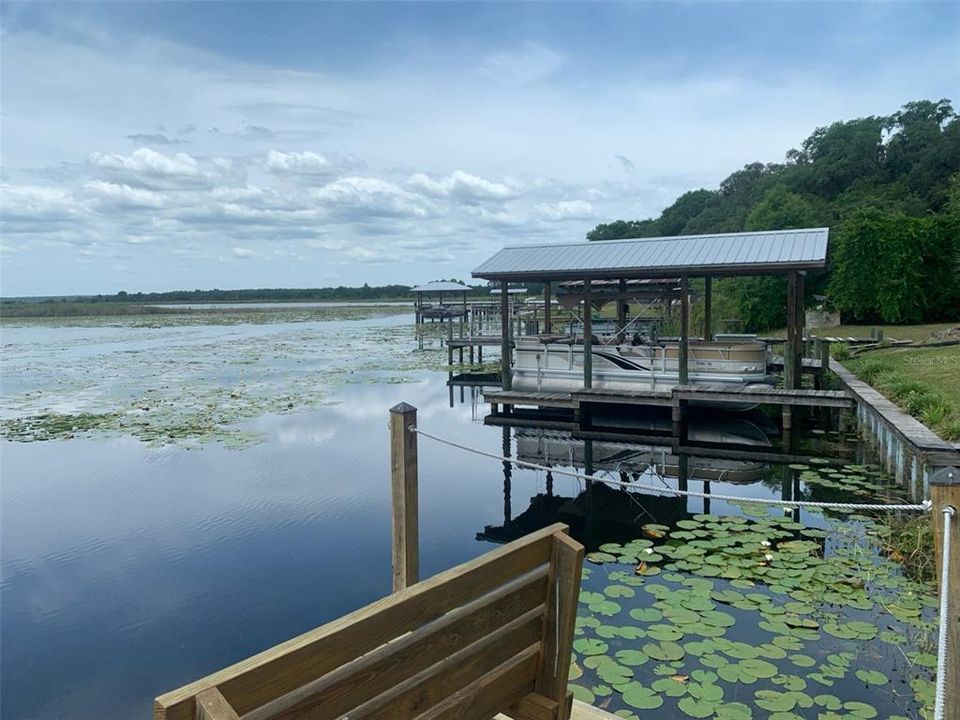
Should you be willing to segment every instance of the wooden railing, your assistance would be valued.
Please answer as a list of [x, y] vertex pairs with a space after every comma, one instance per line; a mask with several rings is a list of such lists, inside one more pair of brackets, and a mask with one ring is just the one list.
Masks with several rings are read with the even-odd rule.
[[517, 720], [565, 720], [570, 716], [571, 698], [566, 689], [584, 548], [567, 535], [567, 526], [558, 523], [405, 589], [352, 613], [156, 699], [155, 720], [272, 720], [300, 718], [359, 720], [376, 718], [392, 720], [488, 719], [502, 712]]

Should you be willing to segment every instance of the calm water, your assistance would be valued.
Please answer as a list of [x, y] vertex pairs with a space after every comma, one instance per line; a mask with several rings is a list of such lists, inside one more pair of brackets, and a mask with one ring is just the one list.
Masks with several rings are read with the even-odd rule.
[[[390, 512], [387, 408], [403, 400], [418, 407], [421, 427], [487, 451], [519, 453], [523, 459], [582, 467], [585, 446], [557, 434], [484, 427], [476, 391], [448, 391], [443, 373], [421, 369], [438, 350], [416, 355], [410, 316], [284, 326], [130, 329], [38, 327], [5, 332], [5, 404], [24, 409], [23, 393], [57, 386], [56, 362], [64, 363], [66, 405], [107, 403], [102, 384], [82, 379], [104, 366], [117, 367], [117, 353], [141, 352], [160, 363], [177, 362], [169, 382], [276, 383], [299, 387], [325, 363], [341, 374], [322, 377], [322, 401], [284, 414], [262, 413], [240, 423], [262, 441], [231, 450], [216, 443], [155, 445], [121, 434], [40, 442], [2, 442], [2, 653], [3, 718], [149, 718], [152, 697], [350, 611], [390, 591]], [[427, 576], [483, 553], [499, 542], [562, 517], [593, 544], [636, 537], [636, 526], [653, 518], [668, 523], [704, 510], [703, 501], [648, 500], [645, 507], [620, 499], [595, 522], [584, 514], [580, 481], [531, 471], [505, 470], [500, 463], [423, 440], [420, 452], [421, 573]], [[692, 460], [712, 481], [712, 492], [764, 497], [781, 496], [781, 469], [747, 463], [733, 466]], [[672, 484], [671, 461], [659, 451], [598, 443], [593, 446], [595, 471], [613, 473], [622, 464], [641, 468], [652, 459]], [[360, 382], [328, 339], [365, 337], [367, 353]], [[132, 398], [150, 384], [150, 360], [121, 383]], [[245, 344], [268, 349], [251, 370]], [[233, 347], [220, 358], [207, 355], [227, 335]], [[193, 351], [200, 366], [195, 377], [181, 367]], [[275, 356], [269, 347], [296, 344], [297, 353]], [[741, 481], [736, 484], [715, 479], [718, 468]], [[715, 500], [712, 513], [739, 512]], [[805, 524], [821, 524], [820, 516], [803, 516]], [[79, 370], [92, 357], [95, 369]]]

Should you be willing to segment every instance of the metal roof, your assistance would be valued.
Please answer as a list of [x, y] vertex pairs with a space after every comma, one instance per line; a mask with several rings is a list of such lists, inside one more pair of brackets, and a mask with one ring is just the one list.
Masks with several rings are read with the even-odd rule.
[[803, 229], [583, 242], [578, 243], [507, 247], [497, 253], [473, 271], [474, 277], [490, 280], [557, 280], [595, 278], [674, 277], [679, 274], [700, 275], [748, 275], [821, 268], [826, 266], [828, 228]]
[[410, 292], [438, 293], [451, 292], [469, 292], [471, 288], [460, 283], [447, 281], [433, 281], [423, 285], [411, 288]]

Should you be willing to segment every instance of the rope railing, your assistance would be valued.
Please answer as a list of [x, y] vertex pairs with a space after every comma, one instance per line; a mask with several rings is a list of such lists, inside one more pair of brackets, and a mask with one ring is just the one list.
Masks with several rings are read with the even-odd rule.
[[549, 472], [557, 475], [614, 486], [677, 496], [684, 496], [732, 502], [761, 504], [797, 508], [804, 508], [903, 511], [930, 511], [932, 505], [930, 501], [914, 504], [867, 504], [809, 501], [800, 501], [728, 495], [677, 489], [664, 485], [659, 486], [635, 482], [618, 481], [603, 477], [548, 466], [477, 449], [433, 434], [413, 426], [409, 430], [423, 437], [454, 448], [524, 468]]
[[949, 597], [950, 570], [952, 531], [952, 522], [957, 510], [950, 505], [942, 509], [943, 533], [943, 541], [941, 565], [941, 589], [939, 609], [938, 647], [937, 656], [937, 673], [935, 683], [935, 697], [934, 720], [945, 720], [946, 706], [946, 690], [948, 662], [947, 653], [950, 618]]

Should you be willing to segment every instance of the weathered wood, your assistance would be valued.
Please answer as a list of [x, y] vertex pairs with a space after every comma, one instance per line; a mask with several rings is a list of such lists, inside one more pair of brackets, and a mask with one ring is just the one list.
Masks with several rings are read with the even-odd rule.
[[681, 321], [679, 347], [678, 349], [679, 379], [680, 384], [687, 384], [689, 380], [688, 358], [689, 354], [689, 318], [690, 314], [689, 301], [689, 281], [687, 276], [683, 275], [680, 282], [681, 294]]
[[501, 321], [501, 359], [502, 387], [504, 391], [509, 391], [512, 387], [511, 364], [512, 347], [510, 335], [511, 325], [509, 296], [508, 289], [508, 283], [504, 280], [501, 284], [501, 299], [500, 303]]
[[713, 341], [712, 305], [712, 278], [708, 276], [704, 278], [704, 311], [703, 332], [704, 340], [709, 341]]
[[592, 387], [592, 343], [593, 339], [592, 328], [592, 312], [591, 279], [584, 280], [583, 297], [583, 386], [586, 390]]
[[626, 279], [620, 279], [618, 283], [618, 289], [620, 296], [616, 301], [617, 305], [616, 309], [617, 313], [617, 335], [621, 343], [624, 342], [625, 334], [627, 302], [623, 298], [626, 293]]
[[159, 720], [193, 720], [195, 712], [195, 695], [209, 688], [218, 687], [239, 714], [243, 715], [330, 672], [341, 665], [437, 618], [466, 602], [548, 562], [551, 556], [553, 534], [568, 529], [564, 524], [554, 524], [486, 554], [476, 559], [411, 586], [334, 621], [157, 698], [155, 702], [155, 717]]
[[393, 589], [395, 593], [419, 581], [418, 489], [417, 434], [411, 429], [416, 426], [417, 410], [404, 402], [390, 409], [389, 431], [390, 435], [392, 506], [392, 544], [393, 554], [392, 565]]
[[243, 720], [292, 720], [315, 708], [322, 708], [325, 715], [335, 717], [351, 711], [372, 696], [382, 693], [508, 625], [519, 618], [545, 614], [544, 598], [546, 594], [548, 566], [543, 566], [498, 589], [348, 663], [245, 715]]
[[547, 611], [541, 643], [543, 648], [537, 675], [536, 691], [545, 697], [558, 703], [564, 703], [571, 656], [584, 548], [566, 535], [559, 533], [554, 535], [547, 595]]
[[198, 694], [196, 698], [196, 720], [239, 720], [239, 716], [217, 688], [213, 687], [206, 690]]
[[795, 330], [794, 347], [795, 351], [794, 362], [794, 377], [795, 387], [800, 388], [802, 384], [802, 361], [804, 356], [805, 340], [805, 285], [806, 273], [800, 270], [796, 275], [796, 289], [795, 308], [796, 318], [794, 324]]
[[550, 281], [549, 282], [544, 283], [544, 320], [543, 329], [544, 333], [548, 335], [552, 333], [551, 290], [552, 290]]
[[786, 339], [783, 353], [784, 359], [783, 384], [785, 389], [796, 389], [799, 385], [799, 381], [795, 378], [796, 364], [794, 360], [797, 352], [796, 343], [796, 296], [797, 274], [794, 270], [787, 274], [786, 307], [787, 322]]
[[761, 404], [767, 404], [801, 406], [852, 408], [856, 403], [849, 395], [842, 391], [790, 390], [768, 387], [752, 387], [730, 388], [718, 386], [695, 385], [697, 386], [677, 386], [672, 389], [673, 398], [681, 400], [695, 400], [699, 402], [735, 403], [754, 402]]
[[948, 586], [950, 612], [947, 639], [947, 669], [945, 707], [945, 720], [960, 720], [960, 469], [952, 466], [939, 470], [930, 477], [931, 517], [934, 533], [934, 540], [938, 585], [941, 591], [946, 580], [941, 575], [943, 553], [947, 545], [944, 533], [944, 509], [952, 508], [950, 547], [950, 574]]

